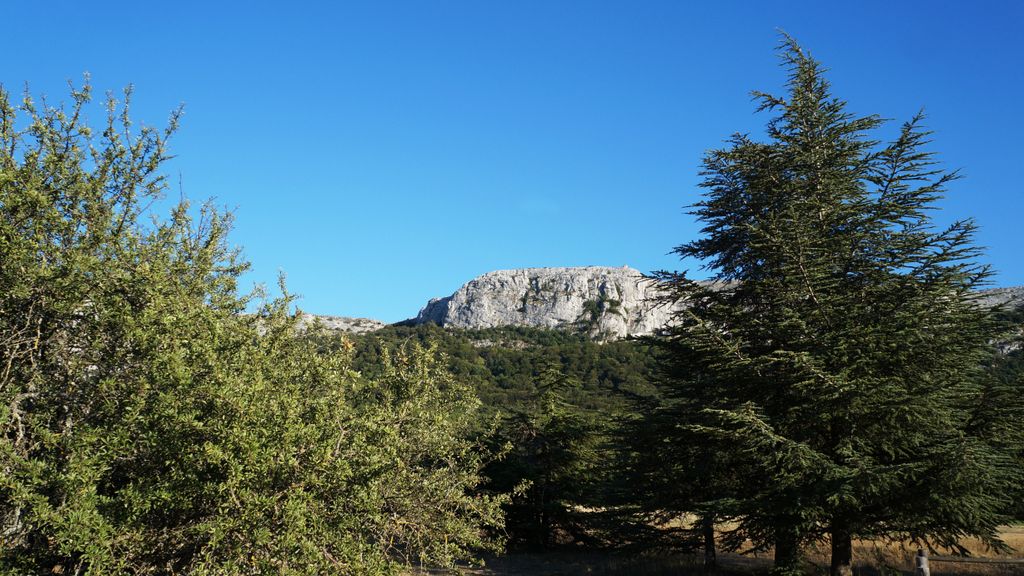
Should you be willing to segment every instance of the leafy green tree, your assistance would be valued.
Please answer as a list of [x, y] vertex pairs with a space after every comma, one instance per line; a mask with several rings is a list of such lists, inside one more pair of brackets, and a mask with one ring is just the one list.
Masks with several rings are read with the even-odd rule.
[[237, 278], [247, 267], [227, 243], [230, 219], [208, 207], [194, 212], [183, 202], [164, 220], [150, 220], [148, 209], [163, 193], [167, 140], [178, 122], [176, 112], [166, 130], [132, 127], [127, 105], [107, 99], [107, 122], [95, 133], [85, 120], [91, 89], [73, 89], [70, 107], [37, 106], [28, 96], [18, 106], [0, 89], [0, 574], [381, 574], [410, 563], [448, 565], [492, 544], [484, 536], [500, 526], [502, 498], [478, 493], [482, 456], [471, 438], [479, 403], [465, 385], [455, 382], [429, 350], [414, 348], [402, 355], [382, 359], [377, 378], [364, 378], [351, 368], [350, 345], [327, 351], [313, 330], [299, 331], [288, 297], [261, 304], [237, 291]]
[[[727, 439], [750, 460], [734, 472], [743, 479], [731, 512], [738, 522], [737, 534], [764, 548], [774, 546], [777, 572], [798, 572], [801, 546], [816, 539], [832, 542], [832, 574], [850, 574], [854, 537], [908, 538], [932, 546], [959, 550], [962, 538], [975, 535], [991, 546], [1002, 546], [996, 527], [1006, 519], [1007, 497], [1019, 474], [1002, 446], [973, 427], [985, 390], [984, 367], [998, 329], [988, 310], [977, 304], [975, 294], [990, 272], [975, 262], [980, 252], [971, 242], [976, 226], [968, 219], [937, 228], [930, 216], [946, 185], [958, 176], [938, 170], [919, 116], [904, 124], [895, 140], [882, 146], [869, 136], [883, 121], [876, 116], [855, 116], [831, 91], [818, 63], [787, 37], [780, 52], [790, 74], [785, 98], [756, 92], [761, 110], [773, 112], [764, 142], [739, 134], [704, 158], [704, 198], [692, 212], [703, 224], [703, 237], [675, 248], [679, 257], [696, 259], [713, 272], [713, 283], [695, 283], [683, 273], [659, 273], [671, 298], [688, 301], [667, 337], [693, 363], [691, 371], [713, 387], [713, 399], [686, 428], [710, 439]], [[990, 422], [1005, 417], [993, 412]]]

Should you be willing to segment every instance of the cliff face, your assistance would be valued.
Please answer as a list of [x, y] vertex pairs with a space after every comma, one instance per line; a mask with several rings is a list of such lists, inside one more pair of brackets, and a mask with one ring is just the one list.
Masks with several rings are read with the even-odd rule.
[[360, 334], [373, 332], [388, 325], [382, 321], [365, 318], [358, 318], [322, 315], [318, 315], [303, 313], [299, 319], [299, 326], [303, 329], [317, 321], [319, 321], [322, 327], [328, 330], [346, 332], [356, 334]]
[[[656, 302], [658, 287], [635, 269], [593, 266], [587, 267], [536, 268], [494, 271], [471, 280], [450, 296], [431, 300], [409, 324], [431, 323], [454, 328], [485, 328], [503, 326], [524, 326], [572, 330], [586, 333], [595, 339], [608, 340], [653, 333], [668, 323], [673, 307]], [[1012, 308], [1024, 305], [1024, 286], [983, 290], [979, 301], [984, 305]], [[386, 326], [383, 322], [369, 319], [317, 316], [327, 329], [359, 333], [371, 332]], [[313, 321], [311, 316], [302, 319], [304, 324]]]
[[[603, 340], [654, 333], [668, 322], [673, 307], [655, 301], [658, 295], [657, 286], [634, 268], [588, 267], [536, 268], [494, 271], [471, 280], [450, 296], [431, 300], [410, 323], [434, 323], [445, 327], [464, 328], [484, 328], [502, 326], [524, 326], [578, 330]], [[1004, 306], [1011, 308], [1024, 305], [1024, 287], [990, 289], [982, 291], [980, 302], [988, 306]]]
[[449, 297], [431, 300], [412, 322], [418, 324], [432, 322], [446, 327], [465, 328], [483, 328], [510, 325], [580, 330], [600, 339], [612, 339], [635, 335], [649, 334], [666, 324], [672, 307], [656, 303], [657, 290], [655, 285], [638, 271], [628, 267], [617, 268], [593, 266], [572, 268], [537, 268], [493, 271], [470, 281]]
[[1015, 287], [994, 288], [981, 291], [981, 297], [980, 302], [984, 305], [992, 307], [1002, 307], [1010, 310], [1024, 306], [1024, 286], [1017, 286]]

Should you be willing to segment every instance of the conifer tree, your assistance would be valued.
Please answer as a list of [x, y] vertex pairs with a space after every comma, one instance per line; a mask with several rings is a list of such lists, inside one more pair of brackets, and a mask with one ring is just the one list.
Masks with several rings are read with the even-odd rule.
[[621, 523], [632, 532], [625, 537], [646, 547], [666, 548], [702, 552], [705, 569], [712, 570], [716, 567], [718, 549], [735, 550], [740, 544], [726, 532], [724, 539], [716, 531], [716, 524], [732, 517], [731, 504], [741, 486], [737, 472], [748, 463], [729, 439], [708, 434], [702, 425], [715, 422], [706, 415], [706, 410], [722, 401], [721, 391], [707, 378], [695, 373], [692, 368], [695, 363], [686, 347], [671, 340], [651, 338], [660, 348], [661, 373], [656, 381], [661, 393], [658, 397], [639, 399], [635, 416], [624, 420], [622, 441], [629, 456], [621, 476], [626, 480], [628, 491], [624, 499], [625, 509], [635, 515], [639, 521]]
[[687, 301], [665, 338], [709, 388], [701, 397], [712, 399], [679, 424], [688, 434], [728, 443], [747, 461], [733, 471], [742, 480], [728, 513], [738, 522], [737, 534], [763, 548], [774, 547], [777, 573], [799, 572], [801, 547], [811, 541], [831, 542], [833, 575], [851, 574], [853, 537], [907, 538], [930, 546], [962, 551], [961, 539], [973, 535], [994, 546], [1002, 545], [996, 534], [1016, 472], [1003, 447], [971, 428], [985, 390], [983, 366], [998, 328], [987, 310], [977, 304], [975, 293], [990, 276], [973, 241], [976, 226], [967, 218], [939, 228], [931, 216], [946, 187], [958, 174], [938, 169], [920, 114], [903, 125], [894, 141], [882, 145], [870, 136], [884, 122], [877, 116], [856, 116], [832, 93], [819, 63], [787, 36], [779, 51], [789, 74], [786, 97], [755, 92], [760, 111], [773, 112], [764, 141], [739, 133], [704, 158], [702, 187], [707, 191], [692, 212], [703, 225], [701, 237], [674, 249], [680, 257], [696, 259], [712, 272], [714, 283], [695, 283], [683, 273], [658, 273], [671, 299]]
[[593, 504], [593, 486], [598, 483], [598, 425], [589, 413], [569, 401], [570, 392], [580, 384], [568, 377], [555, 364], [549, 363], [540, 369], [533, 398], [505, 418], [498, 439], [510, 447], [502, 462], [494, 462], [488, 470], [493, 488], [500, 492], [518, 491], [507, 505], [506, 528], [513, 546], [541, 549], [555, 547], [562, 540], [582, 541], [588, 538], [584, 525], [587, 519], [575, 509], [580, 505]]

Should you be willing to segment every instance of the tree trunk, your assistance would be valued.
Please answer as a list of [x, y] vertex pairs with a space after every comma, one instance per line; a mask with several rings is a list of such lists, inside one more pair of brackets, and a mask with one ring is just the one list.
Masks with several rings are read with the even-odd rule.
[[845, 524], [833, 522], [831, 529], [831, 563], [830, 576], [852, 576], [852, 539], [849, 528]]
[[540, 543], [542, 549], [549, 549], [552, 544], [551, 530], [548, 498], [547, 493], [549, 485], [549, 467], [545, 453], [545, 463], [544, 472], [540, 482], [540, 497]]
[[776, 536], [775, 544], [774, 565], [772, 572], [772, 576], [788, 576], [801, 574], [800, 558], [799, 553], [798, 539], [795, 534], [789, 533], [781, 533]]
[[711, 571], [715, 570], [717, 566], [717, 559], [715, 538], [714, 515], [707, 515], [701, 518], [701, 524], [704, 552], [704, 571]]

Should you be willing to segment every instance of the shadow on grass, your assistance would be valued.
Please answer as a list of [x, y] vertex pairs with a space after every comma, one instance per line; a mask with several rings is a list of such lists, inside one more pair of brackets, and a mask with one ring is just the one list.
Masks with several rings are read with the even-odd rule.
[[539, 553], [514, 553], [486, 559], [485, 567], [464, 568], [454, 571], [421, 570], [413, 573], [420, 575], [458, 574], [480, 576], [570, 576], [579, 575], [612, 576], [694, 576], [712, 574], [720, 576], [741, 576], [766, 575], [771, 567], [770, 559], [735, 555], [724, 555], [719, 558], [719, 568], [713, 572], [704, 571], [701, 557], [693, 555], [630, 555], [593, 551], [567, 552], [562, 551]]

